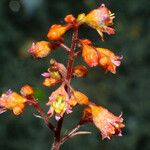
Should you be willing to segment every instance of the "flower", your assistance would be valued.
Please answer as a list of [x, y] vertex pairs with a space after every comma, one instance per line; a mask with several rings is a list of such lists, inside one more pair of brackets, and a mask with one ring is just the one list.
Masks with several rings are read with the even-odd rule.
[[67, 15], [64, 19], [66, 23], [74, 23], [72, 24], [76, 23], [76, 18], [71, 14], [69, 15]]
[[113, 28], [109, 27], [109, 26], [113, 24], [114, 14], [113, 15], [103, 3], [99, 8], [93, 10], [86, 15], [85, 14], [81, 14], [78, 16], [78, 20], [80, 24], [85, 23], [91, 27], [97, 30], [100, 35], [103, 41], [103, 32], [105, 32], [110, 35], [110, 34], [114, 34], [115, 32]]
[[48, 71], [41, 74], [44, 78], [45, 76], [44, 82], [43, 80], [43, 85], [49, 87], [55, 85], [57, 83], [61, 82], [64, 76], [65, 78], [66, 74], [67, 71], [66, 68], [64, 65], [53, 60], [53, 61], [51, 60], [50, 62], [52, 66], [48, 68]]
[[42, 58], [48, 56], [48, 55], [51, 51], [52, 50], [52, 46], [51, 43], [50, 43], [46, 41], [40, 41], [36, 43], [33, 43], [31, 47], [31, 48], [28, 49], [28, 52], [33, 56], [37, 58]]
[[20, 91], [21, 95], [26, 96], [30, 96], [34, 94], [33, 88], [29, 85], [27, 84], [23, 86]]
[[79, 105], [88, 105], [89, 104], [89, 100], [87, 96], [79, 91], [74, 91], [73, 95], [74, 93], [74, 97], [76, 101]]
[[63, 118], [63, 116], [65, 112], [67, 113], [71, 113], [72, 111], [71, 112], [71, 107], [68, 102], [69, 102], [69, 97], [66, 91], [65, 90], [63, 83], [58, 89], [53, 92], [52, 93], [49, 98], [49, 102], [45, 105], [50, 106], [50, 108], [48, 112], [48, 115], [51, 117], [55, 111], [56, 115], [55, 116], [56, 120], [59, 120], [62, 116]]
[[105, 48], [96, 48], [98, 52], [99, 58], [99, 64], [104, 70], [112, 72], [114, 75], [116, 72], [116, 67], [120, 66], [121, 63], [121, 59], [124, 57], [117, 56], [111, 51]]
[[43, 85], [47, 87], [50, 87], [54, 85], [60, 81], [59, 79], [51, 78], [45, 78], [43, 82]]
[[101, 131], [102, 137], [102, 139], [108, 138], [109, 140], [113, 134], [114, 135], [122, 136], [121, 131], [121, 127], [122, 129], [125, 125], [121, 122], [123, 122], [122, 113], [119, 117], [114, 115], [106, 109], [100, 106], [97, 106], [93, 104], [88, 105], [90, 106], [93, 120], [93, 122], [97, 128]]
[[13, 110], [13, 113], [16, 115], [18, 115], [22, 113], [24, 109], [25, 105], [26, 99], [17, 93], [16, 92], [12, 92], [10, 89], [7, 93], [3, 94], [2, 95], [0, 98], [0, 107], [1, 107], [0, 109], [2, 109], [2, 111], [11, 110]]
[[74, 67], [73, 70], [73, 74], [78, 77], [83, 77], [87, 76], [88, 72], [87, 68], [83, 65], [78, 65]]
[[87, 96], [79, 91], [73, 91], [73, 92], [70, 99], [69, 98], [69, 103], [71, 107], [73, 107], [77, 105], [77, 104], [82, 105], [88, 105], [89, 104], [89, 100]]
[[85, 62], [91, 67], [97, 66], [98, 64], [98, 55], [96, 49], [90, 44], [90, 40], [89, 42], [86, 38], [86, 40], [80, 40], [82, 44], [82, 56]]
[[62, 38], [61, 38], [64, 33], [71, 28], [71, 25], [69, 24], [63, 25], [57, 24], [53, 24], [55, 25], [52, 25], [49, 29], [47, 36], [50, 40], [62, 40]]

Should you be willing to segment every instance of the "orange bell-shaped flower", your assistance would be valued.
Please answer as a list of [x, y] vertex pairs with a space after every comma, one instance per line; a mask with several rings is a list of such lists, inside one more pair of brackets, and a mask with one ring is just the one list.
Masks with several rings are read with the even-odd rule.
[[120, 66], [122, 57], [118, 56], [117, 56], [111, 51], [105, 48], [96, 48], [98, 52], [99, 58], [99, 64], [104, 70], [112, 72], [114, 75], [116, 72], [116, 67]]
[[63, 83], [58, 89], [53, 92], [52, 93], [49, 98], [49, 100], [47, 104], [45, 105], [50, 106], [50, 108], [48, 112], [48, 115], [51, 117], [55, 111], [56, 115], [55, 116], [56, 120], [58, 120], [63, 116], [66, 111], [66, 113], [70, 113], [72, 112], [71, 110], [71, 106], [69, 104], [69, 97], [66, 91], [65, 90]]
[[13, 113], [16, 115], [18, 115], [22, 113], [24, 109], [25, 105], [26, 99], [17, 93], [15, 92], [13, 92], [9, 90], [6, 94], [2, 94], [2, 96], [0, 98], [0, 114], [2, 109], [2, 111], [7, 110], [13, 110]]
[[115, 32], [113, 28], [109, 27], [109, 26], [113, 24], [114, 14], [113, 15], [103, 3], [99, 8], [93, 10], [86, 15], [84, 14], [80, 14], [78, 17], [79, 24], [85, 23], [91, 27], [97, 30], [100, 35], [103, 41], [103, 32], [105, 32], [109, 34], [110, 36], [110, 34], [114, 34]]
[[122, 129], [125, 125], [121, 122], [123, 122], [123, 117], [122, 119], [121, 115], [118, 117], [114, 115], [106, 109], [100, 106], [97, 106], [93, 104], [90, 105], [90, 106], [92, 114], [93, 122], [96, 126], [101, 132], [102, 136], [102, 140], [103, 139], [107, 138], [110, 139], [112, 135], [116, 135], [120, 136], [122, 135], [121, 132], [121, 127]]

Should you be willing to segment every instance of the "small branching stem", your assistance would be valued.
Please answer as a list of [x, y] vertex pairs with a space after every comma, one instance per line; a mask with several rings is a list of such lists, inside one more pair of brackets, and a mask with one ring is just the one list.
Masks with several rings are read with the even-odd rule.
[[49, 118], [48, 117], [44, 112], [40, 105], [39, 104], [36, 100], [35, 98], [31, 98], [33, 99], [31, 100], [26, 101], [30, 104], [29, 105], [33, 106], [39, 113], [40, 115], [43, 119], [48, 128], [52, 130], [54, 132], [56, 130], [54, 126], [49, 122]]

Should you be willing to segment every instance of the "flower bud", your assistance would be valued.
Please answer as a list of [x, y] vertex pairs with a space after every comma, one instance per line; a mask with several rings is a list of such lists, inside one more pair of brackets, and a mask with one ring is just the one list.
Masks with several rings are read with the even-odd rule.
[[56, 84], [58, 80], [54, 78], [45, 78], [43, 82], [43, 85], [47, 87], [50, 87]]
[[67, 15], [64, 20], [65, 20], [66, 23], [75, 23], [76, 22], [76, 18], [71, 14], [69, 15]]
[[74, 91], [74, 95], [72, 99], [71, 98], [71, 102], [73, 102], [73, 100], [77, 102], [79, 105], [88, 105], [89, 104], [89, 100], [87, 96], [79, 91]]
[[97, 52], [93, 46], [86, 44], [81, 41], [82, 45], [82, 56], [85, 62], [91, 67], [97, 66], [98, 64], [98, 56]]
[[74, 96], [72, 95], [70, 99], [69, 98], [69, 102], [68, 102], [71, 107], [73, 107], [77, 105], [77, 102]]
[[29, 96], [34, 94], [33, 88], [29, 85], [28, 86], [27, 84], [23, 86], [20, 91], [21, 95], [26, 96], [24, 97]]
[[48, 32], [47, 37], [51, 40], [60, 40], [63, 38], [61, 38], [64, 33], [69, 29], [70, 29], [71, 26], [69, 25], [65, 25], [55, 24], [51, 26]]
[[51, 43], [50, 43], [46, 41], [39, 41], [41, 42], [33, 43], [31, 48], [29, 49], [28, 50], [29, 53], [33, 56], [37, 58], [42, 58], [48, 56], [48, 55], [51, 51], [52, 47]]
[[81, 65], [77, 65], [76, 67], [75, 65], [73, 72], [75, 76], [79, 77], [83, 77], [87, 76], [88, 72], [87, 68], [85, 66]]

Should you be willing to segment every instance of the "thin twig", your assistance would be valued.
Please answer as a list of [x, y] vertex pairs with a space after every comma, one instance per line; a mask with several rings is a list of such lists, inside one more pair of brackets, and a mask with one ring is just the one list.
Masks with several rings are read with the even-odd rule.
[[58, 45], [66, 50], [66, 51], [70, 52], [71, 50], [68, 46], [63, 43], [59, 41], [56, 41], [55, 44]]
[[27, 103], [35, 108], [36, 108], [36, 109], [39, 113], [40, 115], [43, 119], [48, 128], [52, 130], [54, 132], [55, 131], [55, 127], [49, 122], [49, 119], [47, 115], [46, 115], [41, 107], [34, 97], [33, 98], [32, 100], [28, 100]]
[[66, 134], [65, 135], [61, 140], [61, 144], [65, 143], [66, 141], [73, 137], [77, 135], [80, 135], [83, 134], [81, 135], [86, 134], [91, 134], [91, 132], [85, 131], [78, 131], [81, 127], [83, 125], [79, 124], [77, 126]]

